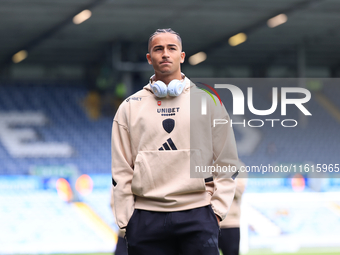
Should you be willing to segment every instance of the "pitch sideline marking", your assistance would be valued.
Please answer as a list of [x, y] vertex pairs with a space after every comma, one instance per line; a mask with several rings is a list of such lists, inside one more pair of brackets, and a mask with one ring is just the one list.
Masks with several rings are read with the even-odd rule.
[[80, 202], [75, 202], [74, 205], [77, 210], [87, 224], [96, 231], [96, 233], [106, 241], [110, 243], [114, 242], [116, 244], [118, 240], [118, 238], [117, 233], [116, 233], [93, 211], [91, 207], [90, 208], [87, 204]]

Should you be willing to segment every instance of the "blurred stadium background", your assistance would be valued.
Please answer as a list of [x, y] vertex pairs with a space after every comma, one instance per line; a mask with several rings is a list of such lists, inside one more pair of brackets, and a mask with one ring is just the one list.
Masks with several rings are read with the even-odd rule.
[[[110, 208], [110, 190], [111, 186], [110, 155], [111, 123], [116, 109], [120, 102], [147, 83], [153, 70], [145, 61], [148, 36], [158, 28], [170, 27], [181, 34], [186, 60], [181, 69], [190, 78], [210, 78], [214, 77], [235, 78], [308, 78], [307, 86], [312, 92], [312, 100], [307, 104], [313, 116], [293, 132], [278, 128], [255, 129], [248, 134], [235, 129], [241, 159], [248, 165], [258, 165], [263, 162], [291, 164], [340, 163], [340, 105], [339, 101], [340, 51], [340, 0], [252, 0], [231, 1], [215, 0], [209, 1], [187, 0], [177, 1], [131, 0], [0, 0], [0, 254], [46, 254], [113, 253], [115, 246], [117, 229]], [[309, 178], [303, 175], [302, 178], [250, 178], [243, 198], [241, 234], [241, 252], [245, 254], [340, 254], [340, 178]], [[258, 108], [268, 109], [271, 104], [268, 89], [260, 87], [254, 98]]]

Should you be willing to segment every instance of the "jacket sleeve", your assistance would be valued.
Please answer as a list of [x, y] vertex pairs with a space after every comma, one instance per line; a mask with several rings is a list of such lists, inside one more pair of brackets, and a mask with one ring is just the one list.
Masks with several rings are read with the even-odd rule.
[[135, 203], [134, 196], [131, 190], [131, 185], [133, 174], [133, 164], [129, 131], [127, 126], [124, 121], [120, 122], [123, 117], [118, 115], [122, 113], [118, 110], [112, 125], [112, 139], [111, 143], [112, 161], [112, 181], [114, 186], [113, 190], [114, 198], [114, 209], [116, 220], [117, 225], [121, 228], [125, 228], [134, 211], [134, 205]]
[[235, 194], [235, 199], [236, 199], [240, 200], [244, 192], [246, 187], [247, 179], [245, 178], [237, 178], [237, 182]]
[[[230, 169], [239, 170], [242, 164], [239, 159], [238, 156], [234, 134], [233, 130], [230, 124], [230, 119], [228, 114], [223, 105], [216, 107], [215, 106], [214, 119], [220, 119], [227, 120], [227, 123], [223, 124], [218, 124], [212, 127], [213, 150], [214, 158], [214, 163], [215, 169], [221, 169], [224, 167]], [[225, 218], [230, 208], [235, 193], [236, 183], [231, 177], [235, 172], [229, 171], [217, 171], [213, 172], [215, 189], [211, 200], [211, 204], [215, 214], [219, 216], [222, 221]]]
[[111, 190], [110, 203], [110, 207], [115, 218], [114, 205], [114, 197], [113, 188], [115, 187], [112, 187]]

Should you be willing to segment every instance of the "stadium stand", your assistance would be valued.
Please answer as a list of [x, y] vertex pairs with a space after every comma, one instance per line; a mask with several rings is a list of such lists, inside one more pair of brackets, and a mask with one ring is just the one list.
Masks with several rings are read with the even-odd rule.
[[[2, 85], [0, 89], [0, 156], [2, 163], [0, 167], [0, 174], [28, 174], [31, 165], [62, 165], [71, 164], [76, 165], [81, 173], [110, 173], [110, 141], [112, 117], [102, 117], [95, 120], [88, 117], [82, 103], [88, 94], [86, 88], [78, 86], [40, 86], [28, 85], [6, 86]], [[252, 155], [244, 155], [240, 150], [240, 156], [246, 164], [259, 165], [264, 162], [295, 163], [311, 162], [316, 163], [332, 163], [337, 156], [336, 150], [340, 142], [340, 138], [337, 134], [340, 124], [323, 108], [314, 100], [312, 95], [312, 99], [306, 106], [313, 115], [313, 118], [307, 116], [307, 123], [305, 127], [293, 128], [284, 128], [278, 121], [273, 128], [270, 122], [266, 122], [264, 126], [258, 129], [261, 134], [261, 140]], [[254, 89], [254, 106], [258, 109], [269, 109], [271, 105], [271, 89], [264, 86], [259, 86]], [[295, 119], [300, 122], [299, 111], [296, 107], [288, 106], [288, 114], [284, 119]], [[330, 85], [325, 91], [326, 95], [334, 99], [339, 92], [337, 87], [332, 93]], [[283, 119], [278, 109], [269, 117], [273, 119]], [[258, 118], [248, 111], [246, 106], [246, 120]], [[234, 125], [237, 140], [241, 141], [242, 135], [237, 131], [238, 125]], [[232, 105], [229, 99], [226, 106], [229, 112], [232, 113]], [[241, 87], [245, 95], [247, 95], [246, 89]], [[321, 149], [325, 153], [319, 153]]]
[[[69, 84], [50, 84], [40, 85], [18, 84], [0, 85], [0, 226], [0, 253], [15, 254], [91, 252], [114, 252], [114, 233], [117, 229], [109, 206], [111, 181], [110, 170], [111, 158], [110, 149], [112, 117], [98, 116], [92, 119], [83, 103], [90, 93], [85, 87]], [[338, 222], [340, 203], [335, 197], [331, 199], [323, 198], [316, 204], [302, 196], [301, 201], [281, 203], [287, 194], [295, 196], [296, 192], [292, 187], [291, 179], [267, 179], [256, 178], [249, 179], [244, 201], [253, 213], [247, 220], [247, 247], [254, 248], [269, 247], [263, 238], [260, 222], [272, 229], [272, 244], [276, 245], [277, 237], [290, 243], [294, 238], [309, 235], [311, 241], [318, 233], [324, 233], [325, 238], [318, 245], [333, 245], [339, 234], [334, 222]], [[313, 118], [307, 117], [307, 125], [292, 129], [282, 127], [278, 121], [273, 128], [267, 122], [262, 128], [252, 128], [258, 131], [259, 139], [252, 153], [240, 151], [240, 158], [248, 165], [273, 164], [337, 163], [340, 140], [338, 135], [339, 123], [314, 97], [316, 92], [312, 92], [312, 98], [306, 107], [313, 114]], [[77, 176], [88, 173], [93, 182], [93, 191], [78, 198], [82, 204], [64, 202], [60, 198], [56, 189], [57, 176], [38, 176], [41, 168], [69, 171], [76, 169]], [[305, 179], [300, 190], [301, 195], [319, 191], [339, 192], [339, 179]], [[258, 109], [269, 109], [271, 105], [271, 89], [264, 86], [254, 88], [254, 106]], [[336, 99], [339, 95], [339, 88], [323, 87], [322, 93], [337, 105]], [[300, 122], [299, 110], [291, 106], [285, 119], [295, 119]], [[261, 196], [254, 198], [250, 195], [267, 193], [276, 194], [280, 199], [261, 200]], [[237, 142], [241, 142], [246, 134], [234, 125]], [[246, 107], [245, 120], [258, 119]], [[269, 117], [273, 119], [282, 119], [279, 108]], [[232, 118], [232, 100], [226, 100], [226, 106]], [[296, 247], [310, 246], [312, 244], [299, 242]], [[67, 181], [72, 182], [71, 176], [66, 176]], [[326, 235], [327, 229], [334, 230]], [[241, 87], [246, 96], [246, 89]]]
[[[271, 122], [267, 122], [260, 128], [252, 128], [258, 130], [261, 135], [261, 141], [251, 155], [244, 155], [240, 152], [241, 159], [248, 165], [260, 165], [266, 163], [277, 163], [282, 164], [293, 163], [297, 164], [308, 163], [319, 163], [334, 164], [336, 160], [340, 142], [340, 138], [337, 134], [340, 127], [340, 123], [323, 107], [315, 99], [316, 92], [312, 92], [312, 99], [306, 104], [306, 108], [312, 113], [312, 117], [306, 115], [306, 124], [304, 125], [299, 111], [296, 106], [287, 105], [287, 116], [281, 116], [280, 109], [280, 99], [278, 102], [278, 107], [276, 111], [269, 116], [262, 116], [261, 118], [251, 113], [245, 106], [245, 116], [246, 122], [251, 119], [276, 119], [280, 120], [287, 119], [294, 119], [298, 121], [298, 128], [286, 128], [281, 125], [279, 121], [276, 121], [274, 127], [271, 127]], [[253, 91], [253, 101], [255, 109], [269, 109], [272, 103], [271, 94], [271, 87], [267, 86], [254, 86]], [[335, 84], [330, 84], [327, 88], [325, 93], [331, 102], [337, 102], [336, 97], [340, 94], [339, 90]], [[224, 95], [226, 107], [233, 119], [232, 110], [233, 109], [232, 100], [226, 98], [229, 95]], [[242, 136], [238, 130], [240, 125], [234, 125], [235, 135], [238, 142], [242, 140]], [[247, 91], [245, 86], [240, 86], [245, 96], [245, 104], [247, 104], [246, 99]], [[253, 125], [259, 125], [259, 122], [254, 122]], [[290, 125], [294, 123], [286, 123]]]
[[9, 254], [14, 253], [18, 254], [23, 253], [28, 254], [47, 253], [84, 252], [112, 251], [114, 247], [114, 239], [110, 240], [105, 240], [93, 229], [76, 209], [74, 205], [69, 203], [65, 203], [59, 199], [56, 191], [26, 190], [18, 191], [17, 189], [12, 191], [2, 192], [0, 196], [1, 209], [0, 214], [0, 223], [1, 227], [0, 236], [0, 253], [5, 254]]
[[[2, 163], [0, 167], [0, 174], [28, 174], [31, 165], [56, 165], [75, 164], [82, 173], [110, 173], [110, 143], [112, 118], [104, 117], [96, 121], [89, 119], [81, 105], [87, 93], [85, 88], [70, 86], [39, 86], [27, 85], [25, 86], [0, 86], [0, 127], [1, 131], [0, 156]], [[17, 143], [12, 144], [15, 138]], [[11, 139], [11, 135], [16, 137]], [[19, 135], [21, 138], [17, 142]]]

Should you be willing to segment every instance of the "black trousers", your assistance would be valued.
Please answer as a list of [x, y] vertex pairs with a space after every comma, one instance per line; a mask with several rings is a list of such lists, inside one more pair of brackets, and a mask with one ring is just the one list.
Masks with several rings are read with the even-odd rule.
[[126, 241], [123, 237], [119, 236], [118, 235], [118, 239], [115, 252], [114, 251], [114, 255], [128, 255], [127, 249], [127, 245]]
[[135, 209], [135, 210], [126, 228], [126, 237], [128, 245], [128, 255], [148, 255], [152, 254], [159, 255], [219, 255], [218, 243], [219, 227], [216, 217], [210, 205], [189, 210], [174, 212], [157, 212]]
[[219, 247], [224, 255], [239, 255], [240, 232], [240, 228], [222, 228], [221, 230], [221, 234], [219, 237]]

